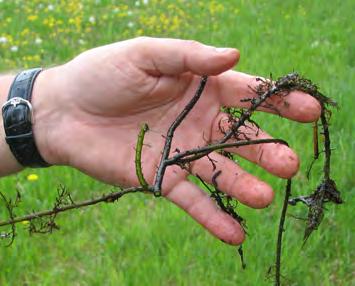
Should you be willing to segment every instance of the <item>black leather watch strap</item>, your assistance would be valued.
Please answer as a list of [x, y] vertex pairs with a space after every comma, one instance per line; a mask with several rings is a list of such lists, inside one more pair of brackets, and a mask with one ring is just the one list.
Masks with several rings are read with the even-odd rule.
[[16, 77], [10, 88], [8, 100], [2, 107], [2, 112], [4, 128], [6, 136], [6, 140], [13, 154], [20, 164], [26, 167], [46, 167], [50, 166], [40, 155], [36, 146], [32, 130], [33, 118], [33, 112], [31, 102], [32, 90], [36, 78], [42, 69], [38, 68], [21, 72]]

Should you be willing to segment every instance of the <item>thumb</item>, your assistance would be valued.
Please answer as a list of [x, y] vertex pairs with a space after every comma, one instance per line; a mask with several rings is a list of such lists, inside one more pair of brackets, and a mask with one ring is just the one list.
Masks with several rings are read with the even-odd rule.
[[147, 72], [153, 75], [177, 75], [186, 72], [191, 72], [198, 75], [217, 75], [234, 67], [239, 59], [239, 51], [233, 48], [217, 48], [205, 45], [196, 41], [174, 39], [152, 38], [144, 37], [135, 39], [135, 52], [131, 54], [137, 66]]

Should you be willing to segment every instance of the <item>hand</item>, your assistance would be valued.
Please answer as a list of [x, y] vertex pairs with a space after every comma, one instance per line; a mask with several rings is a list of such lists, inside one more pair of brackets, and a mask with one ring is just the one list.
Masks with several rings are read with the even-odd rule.
[[[142, 155], [143, 172], [148, 182], [153, 184], [156, 168], [159, 162], [166, 132], [172, 122], [195, 93], [201, 75], [210, 75], [205, 91], [200, 100], [175, 133], [172, 149], [187, 150], [219, 139], [223, 136], [219, 127], [226, 117], [220, 110], [220, 106], [248, 106], [239, 100], [253, 96], [250, 87], [258, 85], [255, 77], [229, 70], [238, 62], [239, 52], [234, 49], [218, 49], [195, 42], [169, 39], [138, 38], [101, 47], [85, 52], [66, 64], [44, 71], [36, 81], [33, 97], [35, 116], [34, 133], [40, 153], [49, 163], [72, 166], [97, 179], [110, 184], [124, 186], [138, 186], [134, 161], [137, 137], [142, 123], [148, 123], [150, 130], [146, 135]], [[231, 217], [219, 209], [207, 194], [187, 180], [188, 173], [176, 166], [168, 167], [164, 178], [162, 192], [164, 196], [182, 208], [214, 235], [231, 244], [240, 244], [244, 238], [243, 230]], [[220, 189], [252, 208], [261, 208], [270, 204], [273, 198], [272, 188], [244, 170], [234, 162], [216, 153], [211, 153], [210, 158], [216, 162], [217, 169], [224, 169], [218, 179]], [[286, 146], [279, 144], [262, 144], [230, 150], [259, 165], [274, 175], [284, 178], [292, 177], [298, 170], [299, 162], [296, 154]], [[320, 106], [314, 98], [301, 92], [293, 92], [283, 100], [278, 97], [271, 99], [283, 117], [302, 122], [316, 121], [320, 114]], [[191, 164], [191, 171], [210, 183], [214, 172], [211, 162], [206, 157]], [[257, 139], [270, 138], [267, 133], [248, 130], [249, 137]]]

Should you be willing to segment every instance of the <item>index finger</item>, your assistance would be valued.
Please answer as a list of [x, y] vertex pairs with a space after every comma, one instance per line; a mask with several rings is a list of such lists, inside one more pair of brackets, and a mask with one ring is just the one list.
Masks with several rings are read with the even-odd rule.
[[[274, 95], [267, 100], [267, 104], [272, 106], [272, 108], [268, 107], [259, 107], [258, 110], [276, 114], [289, 119], [300, 122], [311, 122], [315, 121], [319, 118], [321, 111], [321, 107], [317, 100], [308, 94], [300, 91], [292, 91], [286, 96], [282, 96]], [[254, 90], [260, 83], [256, 76], [252, 76], [244, 73], [233, 71], [228, 71], [223, 73], [217, 77], [221, 105], [229, 107], [241, 107], [246, 108], [250, 107], [250, 102], [244, 101], [242, 99], [250, 99], [256, 97]]]

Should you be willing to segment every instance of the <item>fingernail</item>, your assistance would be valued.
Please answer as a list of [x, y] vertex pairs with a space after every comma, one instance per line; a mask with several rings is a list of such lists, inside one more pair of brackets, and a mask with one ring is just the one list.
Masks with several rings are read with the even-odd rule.
[[228, 48], [216, 48], [216, 51], [219, 53], [224, 53], [232, 50], [234, 49]]

